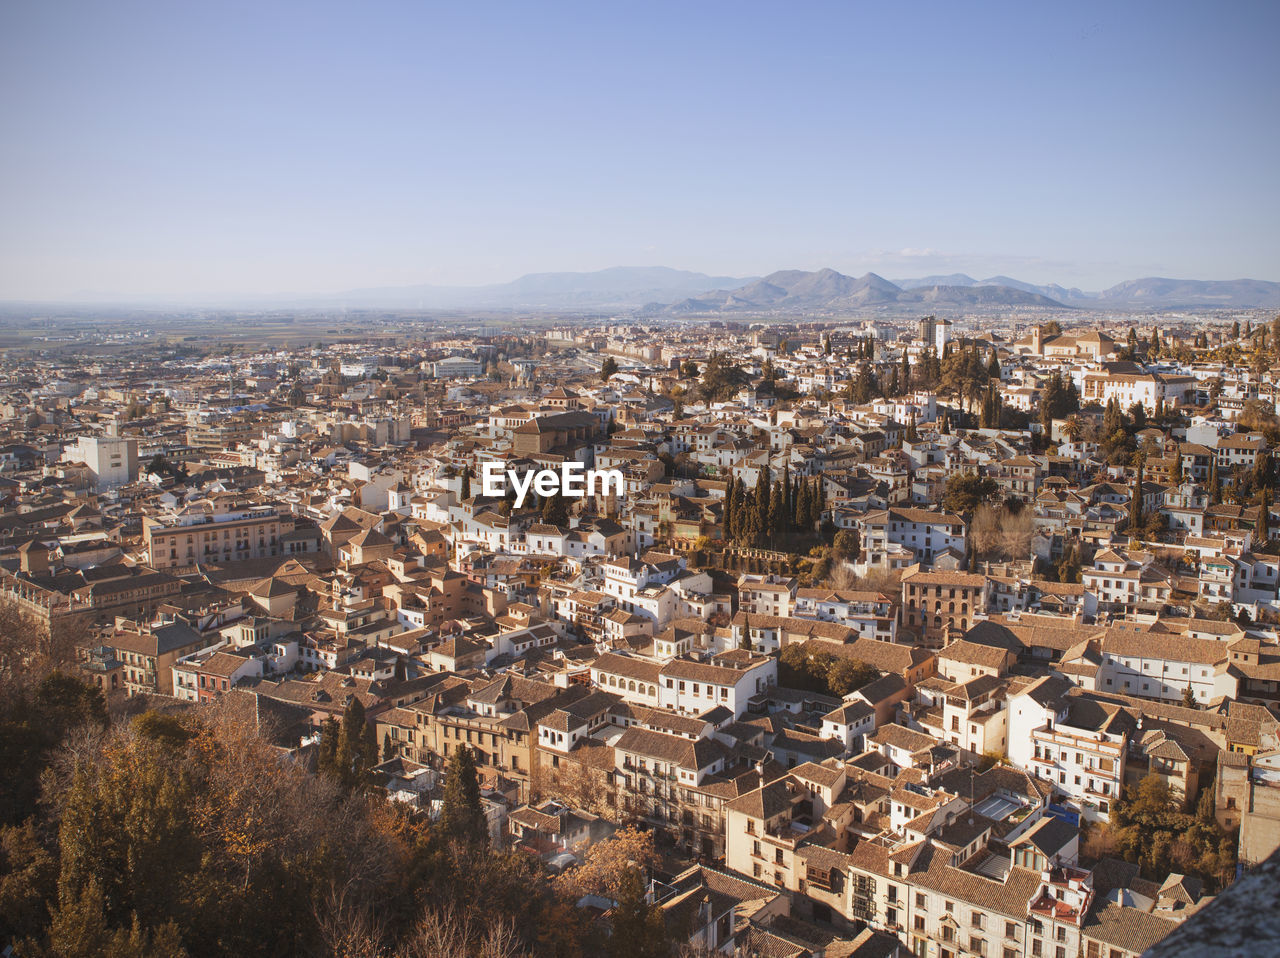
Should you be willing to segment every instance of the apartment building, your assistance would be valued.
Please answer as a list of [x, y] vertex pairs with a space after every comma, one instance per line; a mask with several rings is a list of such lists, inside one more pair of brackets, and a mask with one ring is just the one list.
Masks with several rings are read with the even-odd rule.
[[73, 444], [67, 446], [62, 453], [62, 461], [70, 463], [77, 462], [84, 463], [92, 477], [94, 490], [99, 492], [114, 488], [137, 480], [139, 474], [138, 439], [108, 435], [104, 436], [79, 436]]
[[1138, 726], [1132, 715], [1121, 706], [1083, 694], [1071, 694], [1071, 683], [1059, 676], [1045, 676], [1008, 700], [1009, 758], [1077, 803], [1086, 818], [1106, 820], [1125, 782], [1125, 769], [1130, 739]]
[[145, 516], [143, 520], [143, 540], [148, 564], [155, 569], [176, 569], [189, 568], [199, 564], [261, 558], [283, 554], [280, 537], [284, 529], [284, 522], [274, 506], [245, 508], [223, 513], [196, 511]]
[[989, 584], [987, 577], [977, 574], [949, 571], [927, 571], [916, 565], [907, 570], [902, 577], [902, 626], [919, 637], [924, 644], [933, 647], [941, 645], [946, 629], [968, 630], [986, 613]]
[[966, 529], [964, 521], [958, 516], [927, 510], [904, 507], [866, 513], [857, 523], [860, 539], [859, 565], [868, 569], [885, 567], [888, 555], [899, 550], [909, 551], [916, 561], [925, 566], [931, 566], [946, 554], [961, 561], [966, 552]]

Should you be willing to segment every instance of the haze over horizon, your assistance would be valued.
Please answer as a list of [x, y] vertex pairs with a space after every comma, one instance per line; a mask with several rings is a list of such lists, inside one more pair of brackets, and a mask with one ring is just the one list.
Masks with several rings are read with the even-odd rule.
[[1280, 193], [1272, 168], [1280, 149], [1280, 90], [1269, 45], [1280, 27], [1280, 4], [1077, 4], [1055, 9], [1018, 5], [652, 4], [624, 11], [591, 4], [459, 6], [386, 2], [192, 6], [150, 3], [53, 2], [7, 4], [0, 13], [0, 299], [209, 299], [259, 295], [317, 295], [364, 287], [499, 284], [529, 273], [653, 264], [731, 277], [822, 267], [895, 279], [958, 272], [1099, 290], [1135, 277], [1280, 280]]

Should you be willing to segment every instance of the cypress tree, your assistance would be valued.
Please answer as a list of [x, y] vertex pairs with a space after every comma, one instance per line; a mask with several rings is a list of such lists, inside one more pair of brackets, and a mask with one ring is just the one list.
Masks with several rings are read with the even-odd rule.
[[469, 747], [460, 746], [450, 758], [446, 772], [440, 817], [437, 824], [446, 837], [459, 840], [469, 844], [487, 845], [489, 834], [487, 824], [481, 803], [478, 777], [472, 752]]
[[810, 490], [807, 481], [801, 480], [796, 491], [795, 506], [795, 519], [797, 527], [803, 532], [807, 533], [812, 531], [813, 524], [811, 518], [811, 503]]
[[1133, 503], [1131, 512], [1132, 516], [1132, 526], [1135, 530], [1143, 524], [1143, 495], [1142, 491], [1143, 481], [1143, 462], [1139, 458], [1132, 497]]
[[770, 466], [766, 463], [757, 479], [755, 491], [757, 512], [759, 521], [759, 529], [762, 533], [770, 528], [770, 518], [769, 513], [772, 481]]
[[369, 772], [376, 763], [377, 750], [373, 732], [366, 720], [365, 709], [357, 696], [353, 696], [344, 711], [336, 754], [334, 758], [336, 773], [347, 789], [358, 788], [368, 784]]
[[787, 524], [786, 502], [783, 481], [774, 484], [771, 495], [770, 508], [770, 520], [769, 531], [771, 536], [785, 535]]
[[793, 483], [790, 475], [789, 466], [783, 466], [782, 488], [784, 500], [783, 505], [783, 526], [781, 531], [788, 532], [793, 528], [794, 512], [795, 503]]
[[754, 512], [754, 492], [744, 488], [744, 484], [740, 480], [738, 490], [738, 504], [735, 508], [735, 535], [741, 540], [747, 533], [751, 516]]
[[733, 522], [733, 510], [736, 480], [731, 472], [727, 483], [722, 512], [723, 519], [722, 524], [723, 535], [724, 539], [730, 539]]
[[317, 752], [317, 771], [337, 774], [337, 763], [336, 759], [341, 732], [339, 721], [334, 716], [324, 720], [320, 729], [320, 739]]

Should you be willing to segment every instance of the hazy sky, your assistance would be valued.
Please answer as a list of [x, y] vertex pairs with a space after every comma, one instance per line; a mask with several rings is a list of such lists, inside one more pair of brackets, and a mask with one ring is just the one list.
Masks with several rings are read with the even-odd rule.
[[899, 277], [956, 271], [1099, 288], [1137, 275], [1280, 279], [1280, 3], [896, 3], [526, 2], [309, 2], [4, 0], [0, 5], [0, 298], [111, 296], [213, 297], [242, 292], [327, 292], [362, 286], [500, 282], [527, 272], [657, 264], [735, 275], [820, 266]]

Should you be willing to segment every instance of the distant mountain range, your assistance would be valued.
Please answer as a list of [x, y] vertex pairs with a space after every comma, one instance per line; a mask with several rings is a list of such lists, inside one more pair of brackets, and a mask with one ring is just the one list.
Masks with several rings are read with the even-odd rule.
[[650, 303], [641, 312], [652, 315], [699, 315], [713, 313], [840, 312], [870, 308], [909, 305], [925, 308], [944, 306], [959, 307], [1028, 306], [1063, 308], [1063, 304], [1035, 291], [985, 284], [946, 284], [923, 281], [907, 289], [872, 272], [856, 278], [828, 269], [813, 272], [791, 270], [779, 271], [738, 288], [717, 290], [670, 304]]
[[[507, 283], [481, 286], [444, 286], [424, 285], [354, 289], [327, 295], [226, 296], [200, 303], [152, 300], [151, 307], [177, 306], [333, 309], [468, 310], [633, 314], [643, 317], [748, 315], [952, 312], [1012, 308], [1144, 310], [1190, 308], [1280, 308], [1280, 283], [1247, 279], [1216, 281], [1146, 278], [1127, 281], [1097, 293], [1054, 284], [1037, 285], [1000, 275], [981, 280], [960, 273], [890, 281], [872, 272], [856, 278], [827, 268], [815, 271], [782, 270], [763, 277], [726, 277], [661, 267], [616, 267], [593, 272], [533, 273]], [[84, 295], [74, 298], [80, 302], [148, 305], [144, 301]]]
[[1253, 308], [1280, 307], [1280, 283], [1246, 279], [1226, 281], [1185, 280], [1153, 277], [1125, 281], [1101, 292], [1088, 292], [1055, 284], [1045, 285], [1028, 284], [1005, 276], [997, 276], [978, 281], [962, 273], [894, 281], [902, 289], [913, 289], [923, 286], [944, 285], [960, 287], [999, 286], [1040, 294], [1065, 305], [1106, 307], [1127, 306], [1162, 308], [1192, 307]]
[[672, 302], [718, 286], [737, 286], [750, 282], [751, 278], [720, 277], [663, 267], [615, 267], [593, 272], [560, 272], [528, 274], [508, 283], [482, 286], [458, 287], [424, 285], [350, 290], [323, 298], [328, 302], [346, 305], [428, 309], [452, 308], [552, 310], [628, 310], [649, 302]]
[[891, 281], [871, 272], [856, 278], [827, 268], [815, 271], [782, 270], [761, 278], [718, 277], [661, 267], [617, 267], [594, 272], [534, 273], [505, 284], [469, 287], [419, 286], [352, 290], [308, 302], [312, 305], [431, 309], [497, 309], [634, 312], [646, 317], [803, 313], [834, 314], [861, 311], [948, 311], [1035, 307], [1057, 309], [1280, 308], [1280, 283], [1253, 280], [1207, 281], [1147, 278], [1128, 281], [1097, 293], [1054, 284], [1036, 285], [1001, 275], [979, 280], [962, 273]]

